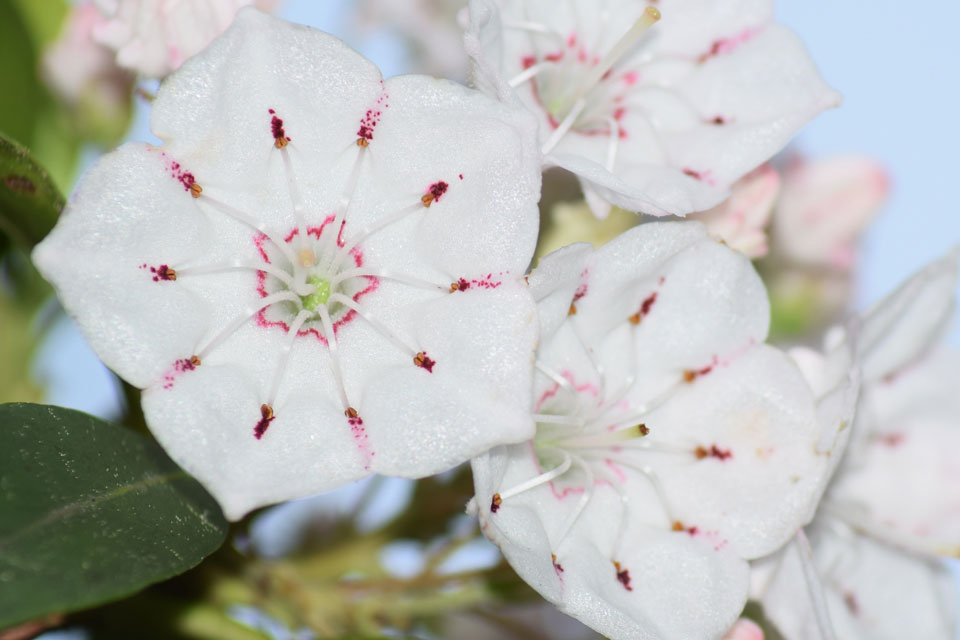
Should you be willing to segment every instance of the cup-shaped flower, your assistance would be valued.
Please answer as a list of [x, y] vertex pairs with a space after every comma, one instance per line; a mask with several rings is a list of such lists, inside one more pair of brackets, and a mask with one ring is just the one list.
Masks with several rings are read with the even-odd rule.
[[165, 146], [127, 145], [103, 158], [87, 175], [52, 234], [35, 249], [34, 259], [103, 361], [130, 383], [142, 389], [146, 422], [172, 457], [210, 489], [233, 519], [258, 506], [328, 489], [374, 472], [413, 477], [437, 473], [497, 444], [531, 437], [530, 390], [537, 325], [535, 304], [521, 279], [535, 248], [540, 174], [535, 143], [524, 120], [530, 116], [453, 83], [416, 75], [382, 81], [377, 68], [333, 37], [245, 9], [225, 35], [163, 83], [153, 109], [153, 128]]
[[[960, 474], [954, 456], [960, 445], [960, 403], [956, 378], [960, 358], [954, 351], [930, 351], [951, 315], [957, 278], [957, 250], [918, 272], [852, 324], [848, 331], [834, 331], [828, 342], [855, 340], [864, 382], [850, 440], [809, 528], [810, 552], [790, 548], [764, 564], [777, 567], [768, 584], [757, 589], [765, 610], [787, 638], [830, 639], [831, 622], [839, 637], [866, 640], [911, 637], [950, 640], [956, 636], [956, 587], [936, 555], [960, 556]], [[823, 373], [832, 367], [831, 358], [806, 351], [795, 354], [814, 387], [822, 383]], [[821, 593], [820, 604], [806, 596]]]
[[244, 6], [254, 5], [263, 10], [270, 10], [277, 0], [194, 0], [173, 2], [161, 0], [92, 0], [105, 18], [103, 24], [97, 25], [93, 34], [96, 41], [116, 51], [116, 63], [120, 66], [137, 72], [148, 77], [163, 78], [181, 66], [185, 60], [201, 51], [230, 25], [237, 11]]
[[783, 187], [774, 218], [775, 239], [779, 256], [795, 264], [845, 273], [853, 267], [856, 257], [856, 243], [867, 226], [880, 210], [889, 193], [889, 179], [885, 170], [874, 159], [852, 156], [837, 156], [815, 161], [792, 158], [783, 174]]
[[729, 629], [741, 611], [747, 596], [747, 559], [772, 553], [806, 521], [822, 487], [832, 449], [820, 446], [826, 432], [833, 436], [841, 425], [820, 423], [813, 393], [788, 355], [763, 343], [768, 328], [769, 308], [763, 285], [746, 257], [710, 239], [700, 222], [644, 223], [593, 252], [586, 245], [572, 246], [544, 258], [528, 279], [540, 312], [542, 340], [537, 355], [534, 404], [537, 433], [530, 442], [496, 448], [472, 461], [477, 496], [472, 504], [486, 535], [496, 543], [521, 577], [562, 610], [611, 638], [718, 638]]
[[714, 0], [665, 0], [653, 3], [606, 0], [575, 0], [560, 3], [546, 0], [470, 0], [470, 26], [465, 42], [474, 63], [474, 76], [479, 87], [506, 100], [521, 100], [539, 119], [544, 165], [565, 167], [579, 177], [590, 204], [601, 218], [611, 204], [653, 215], [681, 214], [708, 209], [723, 200], [734, 182], [779, 151], [801, 126], [824, 109], [838, 105], [839, 97], [822, 80], [795, 34], [772, 21], [772, 0], [721, 3]]

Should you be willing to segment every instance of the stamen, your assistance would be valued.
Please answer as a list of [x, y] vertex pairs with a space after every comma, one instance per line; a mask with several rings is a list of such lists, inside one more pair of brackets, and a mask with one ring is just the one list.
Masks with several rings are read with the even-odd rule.
[[600, 390], [599, 398], [604, 397], [604, 390], [606, 385], [604, 369], [596, 358], [592, 348], [588, 346], [582, 335], [577, 322], [571, 322], [570, 326], [582, 348], [596, 375], [599, 382], [598, 386]]
[[270, 424], [275, 418], [274, 412], [272, 408], [269, 404], [262, 404], [260, 409], [261, 413], [261, 418], [256, 425], [254, 429], [254, 435], [257, 440], [260, 440], [266, 431]]
[[329, 271], [336, 271], [345, 258], [358, 244], [371, 236], [378, 231], [389, 225], [394, 223], [417, 211], [422, 211], [423, 205], [419, 203], [405, 207], [390, 215], [384, 217], [379, 220], [373, 225], [359, 232], [348, 240], [337, 252], [335, 256], [331, 261], [329, 267]]
[[561, 530], [562, 532], [557, 541], [552, 545], [554, 549], [559, 549], [568, 534], [582, 513], [592, 497], [594, 489], [594, 475], [592, 469], [580, 457], [571, 455], [572, 461], [577, 463], [582, 469], [586, 477], [583, 493], [576, 507]]
[[812, 560], [813, 552], [802, 528], [797, 533], [795, 550], [799, 557], [807, 589], [820, 633], [821, 638], [833, 640], [835, 637], [822, 584]]
[[[602, 422], [606, 414], [613, 410], [618, 409], [621, 402], [633, 387], [635, 380], [634, 376], [630, 374], [615, 394], [603, 400], [592, 410], [582, 415], [586, 422]], [[612, 424], [606, 424], [606, 427], [625, 426], [629, 423], [641, 422], [648, 412], [646, 405], [641, 405], [633, 408], [632, 413], [613, 418]]]
[[190, 185], [189, 190], [193, 198], [199, 198], [203, 191], [201, 185], [195, 182]]
[[366, 155], [366, 145], [361, 145], [358, 151], [357, 156], [341, 197], [337, 211], [331, 227], [333, 233], [328, 234], [320, 254], [334, 256], [334, 261], [343, 252], [334, 251], [339, 243], [344, 220], [356, 187], [363, 161]]
[[562, 40], [564, 39], [563, 35], [555, 29], [550, 27], [546, 24], [526, 21], [503, 21], [502, 26], [506, 29], [512, 29], [526, 31], [546, 35], [554, 36]]
[[[297, 238], [301, 248], [298, 254], [298, 263], [305, 267], [313, 266], [315, 259], [311, 250], [303, 248], [308, 239], [304, 214], [304, 205], [294, 172], [289, 152], [286, 148], [286, 139], [277, 137], [278, 140], [283, 139], [285, 145], [276, 147], [280, 150], [282, 159], [298, 231]], [[303, 258], [309, 256], [308, 263], [303, 265]]]
[[944, 555], [960, 557], [956, 548], [946, 548], [933, 540], [925, 540], [920, 537], [902, 533], [890, 527], [879, 524], [869, 517], [861, 505], [855, 503], [831, 501], [823, 499], [818, 508], [819, 512], [829, 514], [861, 534], [867, 535], [890, 546], [911, 549], [917, 549], [918, 545], [922, 545], [922, 551], [932, 555]]
[[622, 567], [618, 561], [613, 561], [617, 579], [624, 587], [628, 591], [632, 591], [631, 578], [628, 570]]
[[244, 261], [238, 261], [184, 268], [181, 268], [177, 273], [178, 277], [191, 276], [196, 276], [224, 271], [235, 270], [245, 270], [262, 271], [276, 277], [290, 287], [293, 287], [293, 280], [289, 273], [269, 263], [264, 262], [255, 264], [243, 262]]
[[572, 416], [552, 414], [546, 414], [536, 413], [531, 415], [537, 423], [572, 425], [581, 427], [585, 425], [582, 419]]
[[308, 310], [301, 310], [296, 317], [288, 330], [287, 339], [280, 354], [268, 396], [267, 405], [274, 405], [279, 388], [292, 348], [293, 343], [300, 329], [306, 320], [315, 314]]
[[533, 65], [527, 68], [512, 78], [508, 83], [511, 88], [515, 88], [525, 83], [543, 71], [551, 67], [556, 66], [556, 62], [549, 60], [547, 60]]
[[447, 291], [446, 287], [408, 275], [402, 274], [387, 270], [375, 271], [364, 268], [358, 268], [341, 272], [334, 277], [331, 282], [331, 289], [335, 290], [343, 281], [353, 278], [366, 277], [370, 277], [380, 279], [392, 280], [413, 286], [430, 290]]
[[431, 373], [436, 363], [436, 361], [428, 357], [426, 353], [421, 351], [414, 356], [413, 361], [416, 366], [424, 369]]
[[577, 414], [583, 409], [583, 399], [581, 395], [568, 380], [551, 369], [540, 360], [536, 360], [535, 365], [536, 369], [556, 383], [559, 389], [562, 389], [571, 395], [577, 404]]
[[[579, 84], [578, 90], [568, 99], [562, 102], [561, 105], [574, 103], [580, 99], [609, 72], [612, 67], [633, 47], [652, 25], [656, 23], [661, 17], [659, 10], [652, 6], [648, 6], [643, 14], [606, 54], [597, 65], [593, 67], [587, 75]], [[560, 108], [552, 111], [559, 112]]]
[[368, 312], [361, 307], [358, 303], [351, 298], [339, 293], [335, 293], [330, 296], [330, 302], [338, 302], [353, 310], [367, 321], [371, 326], [377, 330], [402, 350], [409, 352], [411, 356], [416, 354], [419, 350], [408, 345]]
[[258, 221], [250, 215], [223, 202], [204, 194], [199, 202], [206, 202], [219, 211], [240, 222], [264, 234], [285, 256], [291, 264], [296, 264], [296, 259], [289, 245], [281, 239], [279, 239], [266, 227], [265, 223]]
[[438, 201], [445, 194], [449, 187], [448, 183], [442, 181], [438, 181], [430, 186], [428, 192], [421, 197], [421, 202], [423, 206], [429, 208], [434, 201]]
[[573, 437], [555, 442], [558, 447], [571, 448], [599, 448], [606, 449], [646, 436], [650, 430], [642, 423], [624, 429], [577, 437]]
[[598, 466], [597, 469], [599, 473], [617, 493], [620, 499], [621, 505], [621, 510], [618, 522], [617, 532], [610, 556], [614, 558], [620, 555], [620, 549], [622, 544], [623, 536], [626, 530], [627, 516], [629, 508], [629, 497], [623, 490], [618, 480], [606, 472], [603, 468]]
[[563, 456], [563, 461], [556, 467], [509, 489], [509, 490], [494, 494], [493, 505], [499, 507], [502, 501], [518, 495], [551, 481], [563, 475], [571, 468], [573, 461], [572, 455], [562, 450], [558, 450]]
[[606, 119], [610, 128], [609, 141], [605, 166], [608, 172], [614, 172], [615, 164], [619, 146], [620, 138], [620, 125], [616, 118], [610, 117]]
[[583, 110], [586, 104], [584, 98], [579, 98], [575, 103], [567, 115], [554, 131], [542, 147], [541, 151], [543, 155], [549, 154], [573, 126], [577, 118]]
[[338, 350], [338, 346], [334, 329], [328, 312], [326, 306], [320, 306], [318, 309], [320, 315], [325, 337], [330, 355], [331, 361], [331, 366], [336, 382], [341, 401], [348, 419], [357, 419], [357, 413], [348, 400], [345, 389], [344, 380], [341, 367]]
[[[649, 465], [639, 465], [630, 459], [614, 455], [604, 455], [603, 459], [612, 461], [617, 464], [634, 470], [644, 475], [650, 482], [660, 501], [669, 522], [674, 524], [680, 521], [674, 515], [675, 512], [667, 498], [658, 475]], [[649, 442], [651, 450], [658, 450], [658, 447], [666, 445], [658, 445]], [[635, 443], [638, 445], [646, 443]]]
[[205, 359], [207, 355], [223, 341], [237, 330], [246, 322], [261, 310], [273, 304], [286, 301], [295, 302], [299, 302], [299, 297], [293, 293], [288, 291], [284, 291], [269, 295], [260, 299], [257, 304], [247, 307], [244, 312], [232, 321], [201, 349], [197, 350], [197, 354], [200, 359]]

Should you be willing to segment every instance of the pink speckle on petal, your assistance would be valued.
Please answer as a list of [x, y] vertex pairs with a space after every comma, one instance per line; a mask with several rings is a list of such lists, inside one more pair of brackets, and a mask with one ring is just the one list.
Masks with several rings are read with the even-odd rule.
[[731, 449], [721, 449], [715, 444], [713, 444], [708, 448], [699, 445], [694, 451], [696, 458], [700, 460], [708, 458], [714, 458], [721, 461], [725, 461], [733, 457]]
[[713, 42], [708, 51], [698, 57], [698, 61], [702, 63], [713, 57], [733, 52], [734, 50], [754, 37], [760, 30], [755, 28], [750, 28], [733, 37], [727, 38], [721, 38]]
[[372, 458], [375, 455], [370, 446], [369, 438], [363, 424], [363, 420], [356, 411], [351, 406], [345, 413], [356, 445], [364, 458], [364, 469], [369, 471]]
[[170, 175], [175, 179], [181, 183], [185, 191], [190, 192], [192, 187], [196, 184], [196, 180], [193, 174], [182, 167], [180, 163], [170, 158], [162, 151], [161, 156], [163, 157]]
[[387, 94], [382, 94], [377, 101], [377, 106], [367, 110], [364, 116], [361, 120], [360, 126], [356, 134], [361, 139], [367, 141], [373, 140], [375, 128], [379, 124], [382, 114], [382, 109], [390, 106], [383, 103], [387, 98]]
[[905, 435], [902, 433], [891, 433], [883, 436], [879, 438], [879, 442], [886, 446], [891, 447], [896, 447], [902, 444], [905, 439]]

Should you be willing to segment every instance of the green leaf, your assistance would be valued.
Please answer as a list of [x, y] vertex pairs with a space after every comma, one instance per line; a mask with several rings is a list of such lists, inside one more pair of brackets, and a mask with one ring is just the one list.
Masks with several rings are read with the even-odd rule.
[[30, 249], [47, 234], [56, 222], [65, 200], [44, 169], [37, 164], [26, 148], [0, 132], [0, 230], [26, 249]]
[[58, 105], [43, 81], [40, 62], [43, 46], [57, 28], [67, 8], [67, 3], [53, 0], [0, 0], [0, 88], [0, 131], [30, 148], [33, 155], [40, 160], [61, 190], [68, 190], [72, 183], [79, 147], [78, 133], [71, 124], [71, 109]]
[[135, 433], [80, 412], [51, 406], [18, 403], [0, 405], [0, 576], [0, 628], [51, 612], [71, 611], [117, 599], [193, 567], [222, 544], [228, 527], [217, 504], [196, 481], [174, 464], [155, 443]]

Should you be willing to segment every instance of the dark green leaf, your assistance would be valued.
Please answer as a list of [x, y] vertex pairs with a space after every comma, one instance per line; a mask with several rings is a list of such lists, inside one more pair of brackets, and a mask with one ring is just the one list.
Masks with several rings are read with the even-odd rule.
[[64, 199], [44, 169], [35, 162], [26, 148], [0, 133], [0, 229], [22, 246], [29, 249], [43, 238], [54, 225], [64, 204]]
[[80, 412], [56, 407], [20, 403], [0, 405], [0, 577], [0, 628], [50, 612], [70, 611], [114, 600], [191, 568], [221, 545], [228, 527], [217, 504], [196, 481], [177, 467], [156, 444], [137, 434]]

